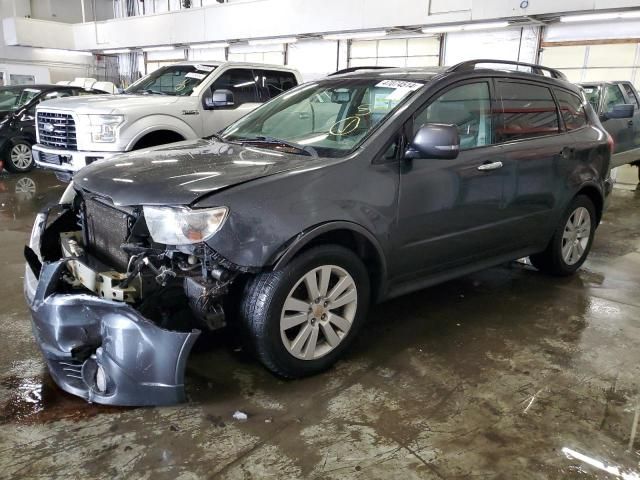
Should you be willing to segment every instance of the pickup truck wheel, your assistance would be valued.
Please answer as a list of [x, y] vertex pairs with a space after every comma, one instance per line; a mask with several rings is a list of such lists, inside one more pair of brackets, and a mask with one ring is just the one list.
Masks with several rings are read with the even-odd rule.
[[254, 351], [261, 362], [274, 373], [285, 378], [298, 378], [318, 373], [330, 367], [348, 347], [364, 320], [369, 303], [370, 286], [367, 272], [362, 260], [351, 251], [338, 245], [325, 245], [309, 249], [280, 270], [259, 274], [248, 282], [241, 303], [241, 317]]
[[574, 199], [563, 216], [546, 250], [530, 257], [531, 263], [539, 270], [556, 276], [569, 276], [579, 269], [586, 259], [590, 250], [594, 237], [596, 225], [596, 217], [594, 204], [588, 197], [581, 195]]
[[15, 141], [7, 150], [5, 167], [10, 171], [14, 173], [23, 173], [32, 170], [34, 166], [34, 162], [32, 156], [31, 145], [24, 141]]

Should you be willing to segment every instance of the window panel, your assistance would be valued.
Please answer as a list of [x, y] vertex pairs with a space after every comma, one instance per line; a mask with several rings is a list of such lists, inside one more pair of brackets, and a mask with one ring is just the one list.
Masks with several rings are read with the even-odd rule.
[[584, 81], [596, 81], [619, 80], [632, 80], [633, 70], [632, 68], [591, 68], [585, 70]]
[[560, 112], [567, 130], [574, 130], [587, 125], [587, 119], [582, 100], [577, 96], [563, 90], [555, 90], [555, 94], [557, 99]]
[[219, 89], [230, 90], [234, 95], [234, 105], [236, 107], [245, 103], [255, 103], [259, 101], [257, 95], [257, 90], [254, 76], [252, 71], [247, 69], [231, 69], [218, 78], [211, 87], [212, 92]]
[[439, 56], [440, 44], [439, 38], [435, 37], [430, 37], [426, 38], [412, 38], [408, 39], [408, 50], [407, 52], [408, 56], [423, 56], [428, 55]]
[[376, 57], [377, 55], [377, 41], [353, 41], [351, 45], [351, 58]]
[[419, 56], [415, 57], [407, 57], [406, 62], [406, 67], [425, 67], [438, 66], [439, 60], [438, 56]]
[[530, 138], [559, 132], [559, 125], [556, 105], [548, 88], [529, 84], [510, 82], [499, 82], [499, 88], [500, 104], [499, 111], [501, 119], [497, 132], [497, 137], [499, 142]]
[[633, 66], [636, 52], [636, 43], [631, 44], [590, 45], [587, 66], [588, 67], [618, 67]]
[[378, 44], [378, 50], [377, 55], [380, 57], [403, 57], [407, 56], [407, 39], [395, 39], [393, 40], [380, 40]]
[[377, 60], [377, 66], [390, 67], [406, 67], [406, 57], [379, 57]]
[[629, 100], [632, 104], [634, 104], [636, 109], [640, 109], [640, 104], [637, 97], [630, 84], [622, 84], [622, 86], [626, 93]]
[[560, 46], [558, 47], [547, 47], [543, 49], [541, 58], [543, 65], [550, 67], [563, 69], [566, 68], [582, 68], [583, 66], [587, 46]]
[[608, 111], [612, 109], [615, 105], [621, 105], [626, 103], [623, 95], [618, 85], [610, 85], [605, 88], [604, 111]]
[[485, 82], [467, 84], [452, 88], [436, 99], [414, 117], [414, 135], [422, 125], [429, 123], [436, 123], [453, 124], [457, 126], [460, 137], [460, 146], [461, 150], [490, 145], [492, 136], [492, 130], [491, 107], [489, 91], [489, 85]]

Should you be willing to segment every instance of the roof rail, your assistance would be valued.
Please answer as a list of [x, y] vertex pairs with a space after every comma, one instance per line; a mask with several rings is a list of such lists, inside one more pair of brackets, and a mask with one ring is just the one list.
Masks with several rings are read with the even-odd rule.
[[478, 59], [461, 62], [451, 67], [446, 72], [454, 72], [474, 70], [477, 64], [500, 64], [521, 66], [525, 66], [531, 68], [531, 73], [539, 75], [544, 75], [544, 71], [548, 72], [552, 78], [567, 80], [565, 74], [556, 69], [540, 65], [516, 61], [488, 59]]
[[351, 67], [339, 70], [328, 75], [329, 76], [339, 75], [342, 74], [351, 73], [362, 70], [374, 70], [391, 68], [392, 67], [378, 66], [361, 66], [359, 67]]

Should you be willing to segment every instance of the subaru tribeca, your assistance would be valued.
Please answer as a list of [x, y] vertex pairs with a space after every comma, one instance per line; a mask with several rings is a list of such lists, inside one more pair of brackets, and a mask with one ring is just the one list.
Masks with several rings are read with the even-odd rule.
[[586, 259], [611, 186], [608, 174], [612, 143], [577, 86], [568, 82], [560, 72], [536, 65], [478, 59], [446, 69], [401, 69], [361, 70], [304, 84], [271, 100], [213, 137], [143, 150], [89, 166], [79, 171], [57, 206], [37, 216], [26, 255], [25, 294], [32, 313], [34, 333], [54, 380], [63, 389], [95, 403], [126, 405], [170, 404], [184, 400], [184, 372], [188, 354], [201, 331], [236, 325], [260, 361], [275, 374], [288, 378], [302, 377], [327, 369], [344, 353], [365, 321], [370, 304], [527, 255], [538, 270], [557, 275], [572, 275]]

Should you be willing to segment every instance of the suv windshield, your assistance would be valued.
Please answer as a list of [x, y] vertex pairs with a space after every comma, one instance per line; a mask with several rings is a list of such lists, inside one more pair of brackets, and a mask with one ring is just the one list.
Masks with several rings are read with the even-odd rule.
[[32, 88], [0, 88], [0, 111], [16, 110], [20, 108], [37, 96], [42, 91]]
[[213, 65], [198, 64], [200, 65], [176, 65], [159, 68], [136, 82], [124, 91], [125, 93], [134, 94], [156, 94], [178, 96], [190, 96], [194, 89], [217, 67]]
[[393, 80], [375, 79], [331, 79], [308, 84], [281, 95], [229, 126], [221, 135], [225, 140], [256, 144], [264, 147], [283, 148], [290, 151], [293, 145], [299, 150], [312, 151], [323, 157], [339, 157], [345, 155], [358, 146], [361, 141], [403, 102], [423, 86], [424, 82]]
[[598, 106], [600, 99], [600, 87], [596, 86], [590, 86], [584, 85], [583, 88], [584, 93], [587, 100], [591, 105], [596, 112], [598, 111]]

